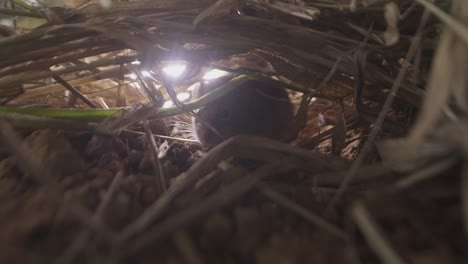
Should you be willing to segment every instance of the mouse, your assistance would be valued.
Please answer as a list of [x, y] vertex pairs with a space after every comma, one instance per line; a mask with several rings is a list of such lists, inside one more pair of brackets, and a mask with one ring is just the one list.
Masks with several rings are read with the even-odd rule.
[[[212, 147], [231, 137], [238, 135], [255, 135], [262, 136], [282, 141], [289, 141], [295, 138], [293, 106], [285, 89], [268, 83], [257, 80], [247, 80], [230, 91], [219, 99], [204, 106], [198, 110], [192, 120], [192, 125], [196, 137], [203, 146]], [[202, 83], [194, 94], [194, 98], [198, 98], [219, 87], [224, 83], [220, 81], [209, 83]], [[207, 122], [212, 128], [206, 125]]]

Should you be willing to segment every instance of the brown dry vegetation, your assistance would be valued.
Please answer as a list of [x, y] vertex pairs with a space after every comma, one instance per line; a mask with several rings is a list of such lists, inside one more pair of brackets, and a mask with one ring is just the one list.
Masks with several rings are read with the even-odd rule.
[[[3, 1], [0, 14], [15, 21], [19, 17], [43, 19], [43, 24], [29, 28], [14, 26], [0, 26], [0, 68], [0, 263], [466, 263], [468, 259], [468, 141], [468, 5], [465, 0], [442, 1], [414, 0], [305, 0], [287, 1], [241, 0], [155, 0], [151, 1], [115, 1], [108, 9], [86, 1], [65, 1], [68, 7], [21, 7], [18, 1]], [[288, 144], [256, 136], [236, 136], [207, 151], [191, 137], [190, 112], [218, 98], [243, 81], [251, 79], [279, 84], [288, 90], [296, 109], [295, 120], [298, 138]], [[176, 96], [198, 80], [211, 67], [237, 73], [237, 77], [205, 97], [182, 104]], [[162, 70], [169, 61], [185, 61], [187, 69], [178, 80], [166, 78]], [[176, 106], [162, 109], [162, 104], [170, 99]]]

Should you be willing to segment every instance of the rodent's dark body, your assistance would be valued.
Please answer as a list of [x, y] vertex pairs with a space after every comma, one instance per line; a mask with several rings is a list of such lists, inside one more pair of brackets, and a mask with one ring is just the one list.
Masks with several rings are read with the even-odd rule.
[[[280, 140], [289, 140], [294, 137], [293, 114], [293, 107], [285, 90], [279, 87], [272, 86], [259, 81], [249, 80], [234, 89], [218, 100], [205, 106], [198, 111], [198, 116], [217, 130], [222, 137], [219, 136], [199, 120], [194, 119], [193, 122], [194, 129], [198, 138], [203, 145], [209, 146], [213, 146], [230, 137], [243, 134], [251, 134], [258, 135]], [[218, 87], [218, 85], [203, 85], [197, 95], [199, 96], [203, 95], [212, 90]]]

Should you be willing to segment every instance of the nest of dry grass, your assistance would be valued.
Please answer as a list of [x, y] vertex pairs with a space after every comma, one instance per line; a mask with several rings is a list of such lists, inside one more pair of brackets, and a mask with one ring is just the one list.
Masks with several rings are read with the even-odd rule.
[[[435, 4], [425, 0], [323, 1], [197, 0], [114, 2], [108, 9], [93, 3], [81, 5], [80, 1], [67, 1], [68, 6], [31, 8], [9, 4], [0, 9], [2, 15], [43, 19], [45, 23], [34, 28], [2, 27], [0, 43], [0, 227], [0, 263], [103, 263], [142, 263], [153, 261], [168, 263], [310, 263], [465, 263], [468, 230], [467, 115], [468, 8], [463, 0], [439, 1]], [[255, 136], [236, 136], [207, 151], [189, 137], [190, 123], [187, 113], [215, 100], [247, 78], [278, 84], [288, 89], [296, 107], [295, 121], [299, 136], [291, 145]], [[176, 98], [211, 68], [234, 72], [239, 76], [205, 98], [184, 103]], [[183, 61], [187, 69], [178, 80], [164, 76], [164, 66], [173, 61]], [[171, 99], [176, 106], [162, 109], [162, 103]]]

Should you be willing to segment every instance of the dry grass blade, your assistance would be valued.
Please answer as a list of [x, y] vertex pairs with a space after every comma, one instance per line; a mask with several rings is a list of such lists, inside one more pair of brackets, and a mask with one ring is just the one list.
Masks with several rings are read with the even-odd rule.
[[162, 193], [163, 192], [167, 190], [168, 186], [165, 174], [163, 170], [162, 165], [159, 158], [159, 152], [158, 147], [152, 133], [151, 129], [147, 120], [145, 120], [144, 123], [144, 127], [147, 140], [148, 140], [152, 155], [152, 162], [155, 172], [155, 173], [159, 179]]
[[[173, 141], [178, 142], [187, 143], [196, 145], [200, 145], [200, 142], [196, 140], [181, 138], [166, 136], [159, 135], [153, 134], [153, 137], [161, 139]], [[136, 131], [128, 130], [127, 129], [123, 131], [124, 135], [126, 133], [134, 135], [145, 135], [145, 133]]]
[[130, 63], [135, 60], [136, 57], [130, 56], [128, 57], [123, 57], [101, 61], [91, 63], [87, 65], [79, 65], [59, 70], [54, 71], [50, 71], [50, 70], [32, 73], [21, 73], [13, 75], [10, 75], [0, 78], [0, 86], [8, 87], [21, 84], [24, 82], [60, 75], [74, 72], [79, 71], [93, 69], [97, 67], [116, 65], [124, 63]]
[[[69, 84], [73, 86], [82, 85], [96, 81], [102, 79], [111, 78], [109, 77], [113, 76], [119, 72], [119, 66], [112, 66], [107, 69], [95, 74], [92, 74], [88, 76], [68, 81]], [[63, 86], [60, 84], [51, 84], [53, 85], [48, 85], [32, 89], [26, 91], [17, 98], [17, 101], [25, 100], [49, 94], [60, 91], [63, 91]]]
[[219, 0], [211, 6], [202, 12], [194, 19], [193, 24], [196, 25], [203, 21], [204, 20], [211, 17], [220, 17], [226, 15], [227, 15], [232, 11], [237, 10], [241, 6], [243, 1], [235, 0]]
[[19, 135], [15, 131], [11, 124], [2, 117], [0, 120], [0, 140], [9, 152], [14, 156], [18, 166], [25, 176], [32, 180], [33, 182], [43, 184], [50, 183], [51, 176], [46, 168], [34, 154], [29, 149], [27, 145], [23, 143], [23, 141]]
[[[352, 183], [359, 184], [374, 182], [379, 182], [388, 180], [392, 180], [397, 177], [391, 173], [393, 172], [388, 168], [379, 164], [364, 166], [359, 169]], [[349, 170], [345, 170], [340, 172], [327, 172], [319, 174], [314, 175], [313, 181], [316, 185], [321, 186], [327, 186], [338, 187], [346, 176]]]
[[149, 244], [166, 236], [175, 230], [184, 226], [205, 215], [209, 212], [213, 211], [227, 205], [246, 192], [252, 189], [259, 180], [273, 174], [285, 173], [294, 168], [290, 166], [289, 157], [276, 162], [265, 165], [259, 168], [253, 172], [237, 180], [225, 188], [219, 190], [196, 205], [181, 211], [170, 216], [146, 232], [144, 236], [139, 237], [131, 243], [131, 246], [125, 254], [133, 255]]
[[[184, 16], [173, 13], [177, 9], [195, 10], [199, 8], [207, 7], [215, 1], [192, 3], [185, 1], [172, 1], [168, 3], [154, 1], [152, 2], [117, 3], [108, 10], [103, 9], [97, 5], [89, 5], [79, 10], [78, 15], [71, 20], [63, 19], [70, 24], [46, 27], [4, 42], [9, 51], [4, 54], [26, 52], [25, 56], [7, 63], [15, 65], [8, 67], [7, 72], [12, 73], [21, 69], [34, 69], [25, 67], [31, 60], [34, 67], [42, 67], [46, 62], [41, 60], [58, 53], [64, 53], [56, 47], [68, 47], [64, 55], [52, 58], [56, 62], [64, 61], [68, 57], [78, 58], [89, 54], [112, 49], [120, 50], [126, 47], [134, 49], [138, 52], [143, 53], [142, 62], [172, 58], [173, 54], [167, 47], [179, 47], [179, 34], [183, 34], [188, 43], [201, 41], [214, 47], [205, 50], [184, 52], [177, 57], [184, 57], [202, 64], [215, 53], [219, 54], [222, 49], [235, 49], [239, 52], [256, 47], [264, 52], [287, 57], [286, 62], [297, 67], [307, 68], [311, 72], [323, 74], [323, 66], [333, 67], [337, 53], [344, 53], [352, 45], [358, 45], [359, 41], [341, 34], [330, 34], [296, 25], [288, 24], [288, 20], [273, 24], [270, 20], [251, 16], [229, 17], [213, 23], [204, 23], [196, 30], [190, 26]], [[27, 75], [7, 75], [0, 79], [0, 84], [11, 84], [51, 77], [48, 75], [35, 71]], [[369, 77], [371, 81], [388, 83], [391, 79], [386, 73], [375, 67], [376, 74]], [[413, 94], [411, 102], [418, 101], [419, 91], [405, 82], [402, 86], [404, 92]], [[24, 40], [39, 41], [39, 49], [34, 52], [26, 50], [27, 46], [21, 45]], [[338, 70], [352, 76], [349, 60], [344, 59]], [[85, 70], [84, 67], [68, 67], [58, 74], [70, 73]], [[70, 52], [95, 46], [96, 50], [85, 50], [82, 55]], [[151, 15], [151, 10], [166, 11], [156, 15]], [[106, 41], [117, 42], [117, 45], [105, 46]], [[286, 45], [277, 39], [287, 39], [292, 40]], [[142, 26], [158, 30], [154, 31], [140, 30]], [[380, 46], [368, 44], [369, 48], [380, 50]], [[163, 38], [159, 37], [160, 32], [170, 32]], [[92, 64], [90, 68], [106, 66], [102, 64]], [[134, 17], [129, 16], [136, 13], [145, 14], [144, 16]], [[307, 6], [296, 6], [307, 13]], [[195, 18], [194, 13], [188, 12], [185, 16]], [[52, 34], [53, 38], [44, 38], [44, 34]], [[66, 34], [59, 34], [66, 29], [71, 31]], [[28, 91], [24, 97], [31, 95], [33, 91]], [[87, 17], [94, 14], [97, 18]], [[46, 49], [51, 45], [55, 46], [51, 49]]]
[[368, 244], [374, 251], [378, 256], [383, 263], [390, 264], [401, 264], [406, 263], [392, 248], [380, 229], [375, 222], [368, 211], [361, 202], [355, 202], [355, 203], [351, 210], [351, 214], [354, 220], [367, 240]]
[[173, 237], [174, 242], [177, 246], [186, 263], [193, 264], [199, 264], [206, 263], [203, 259], [200, 254], [197, 250], [188, 232], [184, 231], [185, 230], [180, 230], [175, 233]]
[[[468, 111], [466, 105], [466, 97], [458, 98], [460, 94], [466, 94], [467, 81], [465, 77], [466, 71], [465, 67], [468, 56], [467, 42], [462, 42], [463, 38], [468, 36], [468, 33], [460, 33], [455, 30], [460, 27], [466, 30], [468, 10], [465, 1], [454, 1], [455, 6], [460, 8], [454, 8], [455, 14], [460, 20], [460, 22], [448, 24], [441, 38], [441, 42], [435, 55], [427, 90], [427, 95], [420, 115], [411, 132], [410, 137], [413, 142], [417, 142], [424, 139], [424, 135], [436, 124], [442, 116], [451, 110], [446, 109], [452, 95], [456, 98], [465, 101], [459, 105], [464, 108], [464, 111]], [[439, 88], [444, 86], [444, 90]], [[419, 1], [426, 3], [428, 1]]]
[[137, 105], [132, 107], [124, 108], [120, 109], [115, 113], [107, 117], [98, 124], [96, 130], [102, 133], [114, 135], [120, 134], [122, 130], [142, 120], [144, 120], [156, 114], [156, 115], [161, 114], [158, 107], [155, 103], [151, 103], [144, 105]]
[[52, 77], [61, 84], [69, 91], [75, 96], [79, 98], [89, 106], [89, 107], [94, 108], [99, 108], [85, 96], [69, 84], [62, 78], [61, 77], [57, 75], [57, 76]]
[[[383, 160], [401, 171], [412, 170], [431, 162], [436, 158], [458, 157], [465, 154], [459, 149], [466, 139], [460, 136], [466, 134], [466, 116], [468, 112], [466, 71], [466, 62], [468, 58], [468, 50], [467, 45], [459, 34], [451, 28], [451, 24], [446, 27], [435, 55], [428, 83], [426, 96], [419, 115], [408, 137], [400, 142], [394, 141], [384, 144], [383, 154], [390, 156]], [[462, 24], [467, 24], [468, 7], [464, 1], [454, 1], [452, 7], [452, 13]]]
[[[73, 263], [74, 260], [86, 244], [92, 235], [92, 231], [90, 229], [86, 229], [81, 231], [81, 232], [62, 254], [56, 261], [55, 263], [60, 264]], [[98, 207], [96, 211], [93, 215], [93, 222], [99, 222], [103, 223], [103, 215], [105, 211], [111, 202], [113, 198], [119, 187], [121, 181], [124, 175], [124, 171], [119, 171], [114, 177], [108, 189]]]
[[74, 216], [77, 220], [95, 233], [101, 238], [106, 239], [104, 240], [111, 246], [116, 239], [116, 235], [114, 231], [113, 231], [106, 225], [100, 221], [98, 221], [93, 217], [94, 213], [89, 210], [82, 205], [76, 200], [66, 199], [66, 204], [62, 208], [62, 212], [60, 212], [64, 215], [59, 215], [59, 219], [67, 214]]
[[400, 180], [395, 183], [395, 187], [401, 190], [411, 187], [413, 185], [425, 180], [427, 180], [448, 169], [457, 163], [457, 159], [453, 157], [450, 157], [434, 163], [424, 168], [421, 168], [416, 172]]
[[[390, 93], [387, 97], [380, 113], [369, 136], [361, 150], [359, 155], [352, 165], [348, 173], [339, 188], [337, 193], [334, 198], [329, 204], [327, 211], [329, 212], [337, 203], [356, 174], [357, 170], [362, 164], [366, 155], [367, 155], [382, 127], [384, 120], [403, 81], [408, 69], [408, 65], [403, 65], [399, 72], [397, 77], [394, 82]], [[429, 18], [429, 12], [425, 11], [419, 24], [416, 34], [412, 40], [412, 43], [405, 59], [406, 62], [412, 61], [422, 38], [423, 30]]]
[[[429, 10], [432, 13], [440, 19], [445, 23], [446, 23], [448, 27], [456, 33], [459, 38], [465, 42], [465, 44], [468, 44], [468, 28], [463, 24], [458, 21], [449, 15], [432, 3], [427, 0], [415, 0]], [[464, 5], [466, 3], [460, 2], [461, 5]]]
[[286, 197], [285, 197], [268, 186], [267, 184], [261, 182], [256, 184], [257, 187], [262, 193], [273, 201], [301, 216], [315, 225], [319, 228], [332, 234], [343, 239], [347, 239], [347, 235], [341, 230], [321, 217], [311, 212], [297, 204], [291, 201]]
[[146, 228], [153, 222], [161, 217], [175, 198], [188, 187], [194, 185], [201, 177], [206, 175], [216, 167], [219, 162], [232, 156], [243, 158], [249, 158], [255, 160], [261, 160], [271, 162], [278, 162], [281, 158], [290, 157], [289, 164], [282, 164], [285, 166], [292, 166], [301, 168], [305, 168], [316, 173], [334, 171], [338, 171], [347, 167], [347, 163], [343, 160], [325, 156], [305, 150], [293, 147], [283, 143], [257, 136], [236, 136], [225, 141], [214, 148], [202, 158], [187, 171], [180, 175], [178, 181], [174, 182], [165, 193], [154, 202], [141, 216], [128, 226], [125, 229], [121, 234], [120, 242], [123, 243]]

